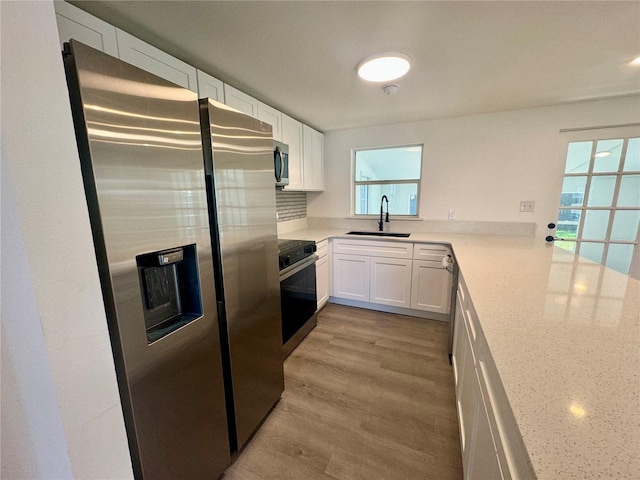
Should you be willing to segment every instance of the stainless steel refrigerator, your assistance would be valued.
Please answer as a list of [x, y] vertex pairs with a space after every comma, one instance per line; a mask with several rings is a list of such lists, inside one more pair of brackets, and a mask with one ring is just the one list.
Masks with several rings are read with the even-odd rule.
[[277, 401], [284, 388], [281, 317], [272, 132], [271, 126], [212, 100], [202, 99], [200, 103], [202, 133], [216, 280], [216, 293], [223, 345], [228, 414], [232, 450], [241, 449]]
[[[207, 199], [198, 102], [196, 94], [72, 40], [65, 54], [65, 64], [97, 260], [135, 478], [160, 479], [216, 479], [230, 462], [230, 453], [214, 273]], [[228, 215], [247, 214], [230, 200]], [[247, 359], [257, 337], [248, 334]]]

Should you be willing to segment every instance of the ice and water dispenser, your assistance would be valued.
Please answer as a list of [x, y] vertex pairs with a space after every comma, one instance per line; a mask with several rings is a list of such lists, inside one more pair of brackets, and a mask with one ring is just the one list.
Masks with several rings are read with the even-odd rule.
[[196, 245], [189, 245], [153, 252], [136, 256], [143, 303], [144, 317], [148, 344], [152, 343], [194, 320], [201, 317], [203, 313], [198, 268]]

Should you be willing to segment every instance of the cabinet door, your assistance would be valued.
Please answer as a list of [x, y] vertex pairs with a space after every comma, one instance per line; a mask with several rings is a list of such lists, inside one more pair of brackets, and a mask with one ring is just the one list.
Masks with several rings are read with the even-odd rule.
[[257, 107], [258, 117], [260, 120], [272, 125], [273, 139], [277, 141], [282, 141], [282, 131], [281, 127], [282, 123], [282, 113], [275, 109], [261, 102], [258, 102], [258, 109]]
[[317, 308], [318, 310], [327, 303], [329, 297], [330, 285], [329, 255], [325, 255], [316, 262], [316, 278], [317, 300]]
[[225, 83], [224, 86], [225, 104], [255, 118], [258, 118], [258, 101], [254, 98], [235, 88]]
[[118, 58], [118, 47], [116, 37], [116, 31], [115, 27], [99, 19], [68, 3], [60, 1], [55, 1], [54, 5], [61, 47], [63, 43], [68, 41], [72, 38], [91, 47]]
[[120, 59], [135, 66], [197, 93], [198, 92], [197, 79], [197, 73], [195, 68], [182, 61], [135, 37], [119, 29], [116, 29], [117, 40]]
[[455, 311], [454, 326], [454, 336], [452, 356], [452, 363], [454, 378], [454, 385], [457, 393], [461, 385], [461, 368], [464, 362], [465, 348], [464, 336], [466, 335], [466, 328], [464, 324], [463, 310], [460, 297], [458, 297]]
[[285, 187], [285, 190], [303, 190], [303, 183], [303, 124], [300, 122], [282, 113], [282, 141], [289, 146], [289, 185]]
[[198, 94], [199, 98], [208, 98], [224, 103], [224, 85], [222, 81], [200, 70], [197, 70]]
[[482, 397], [478, 394], [473, 443], [471, 455], [465, 477], [472, 480], [501, 479], [503, 478], [496, 450], [487, 412]]
[[437, 313], [441, 313], [445, 314], [449, 313], [451, 284], [451, 273], [447, 270], [438, 262], [413, 260], [413, 272], [411, 302], [411, 308]]
[[304, 190], [323, 190], [324, 186], [324, 167], [323, 163], [324, 141], [324, 135], [308, 126], [304, 124], [303, 129], [304, 188]]
[[339, 254], [334, 254], [332, 267], [333, 275], [333, 296], [341, 298], [356, 300], [365, 302], [369, 302], [370, 270], [370, 264], [369, 257], [363, 256]]
[[475, 360], [466, 326], [463, 321], [461, 325], [458, 354], [458, 384], [456, 388], [456, 397], [461, 441], [462, 459], [463, 467], [465, 474], [465, 478], [469, 478], [468, 476], [471, 466], [471, 457], [474, 432], [474, 428], [478, 399], [481, 394], [477, 380]]
[[375, 303], [400, 307], [410, 308], [411, 278], [412, 261], [405, 259], [370, 257], [371, 276], [370, 289], [370, 302]]

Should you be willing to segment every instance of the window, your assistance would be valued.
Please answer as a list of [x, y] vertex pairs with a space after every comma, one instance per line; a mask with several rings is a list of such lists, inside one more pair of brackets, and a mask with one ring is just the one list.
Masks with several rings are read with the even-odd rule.
[[640, 220], [640, 137], [617, 138], [570, 142], [568, 146], [556, 233], [558, 246], [624, 273], [628, 273], [637, 243]]
[[354, 215], [379, 215], [382, 196], [386, 195], [389, 201], [389, 213], [398, 216], [418, 216], [418, 208], [422, 159], [422, 145], [410, 145], [406, 146], [355, 150], [354, 155]]

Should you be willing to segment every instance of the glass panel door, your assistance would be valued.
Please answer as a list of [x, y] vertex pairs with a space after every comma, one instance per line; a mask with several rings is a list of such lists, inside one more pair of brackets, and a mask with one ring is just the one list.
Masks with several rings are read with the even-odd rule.
[[628, 273], [638, 241], [640, 218], [640, 136], [569, 142], [568, 147], [556, 230], [557, 246], [624, 273]]

